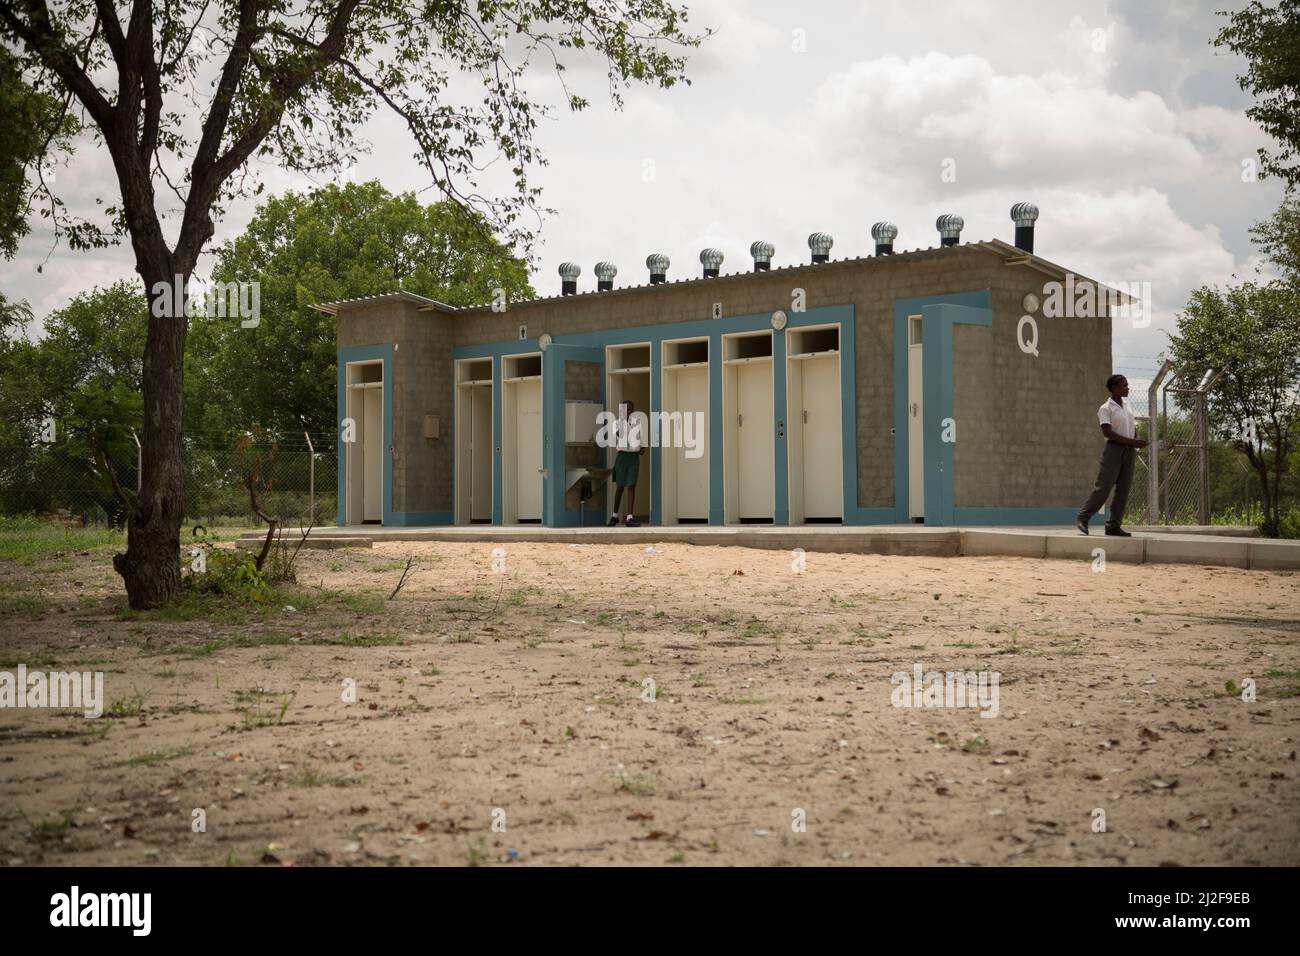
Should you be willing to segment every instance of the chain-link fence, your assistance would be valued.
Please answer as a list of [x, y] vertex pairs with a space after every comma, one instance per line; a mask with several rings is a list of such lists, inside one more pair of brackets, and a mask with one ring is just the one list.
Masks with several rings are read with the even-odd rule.
[[[1132, 521], [1150, 524], [1209, 524], [1213, 513], [1213, 504], [1208, 493], [1211, 482], [1209, 446], [1198, 416], [1197, 403], [1204, 400], [1200, 393], [1169, 390], [1162, 392], [1155, 410], [1158, 417], [1159, 446], [1149, 445], [1138, 452], [1136, 468], [1127, 509]], [[1140, 437], [1150, 439], [1153, 431], [1149, 395], [1134, 392], [1126, 401], [1138, 422]], [[1158, 509], [1152, 509], [1151, 475], [1153, 453], [1157, 455]], [[1241, 472], [1242, 461], [1215, 463]]]
[[[1176, 399], [1171, 389], [1156, 406], [1160, 428], [1160, 446], [1150, 445], [1139, 450], [1132, 489], [1128, 497], [1128, 514], [1146, 524], [1209, 524], [1210, 501], [1203, 502], [1203, 490], [1209, 478], [1209, 463], [1201, 454], [1204, 438], [1197, 423], [1195, 407], [1187, 408], [1189, 397]], [[1138, 437], [1152, 440], [1152, 418], [1147, 394], [1132, 394], [1126, 400], [1138, 422]], [[1161, 456], [1157, 463], [1158, 509], [1152, 510], [1151, 481], [1152, 457], [1155, 453]], [[1240, 471], [1240, 462], [1234, 462], [1236, 470]]]
[[[333, 525], [337, 515], [337, 448], [335, 435], [309, 435], [227, 437], [187, 434], [184, 444], [186, 525], [254, 527], [261, 523], [254, 511], [247, 483], [251, 476], [262, 511], [288, 525]], [[122, 526], [126, 512], [104, 465], [110, 466], [118, 484], [129, 492], [138, 488], [138, 450], [131, 442], [100, 450], [100, 456], [83, 447], [56, 441], [43, 445], [0, 447], [0, 515], [34, 514], [58, 523]]]

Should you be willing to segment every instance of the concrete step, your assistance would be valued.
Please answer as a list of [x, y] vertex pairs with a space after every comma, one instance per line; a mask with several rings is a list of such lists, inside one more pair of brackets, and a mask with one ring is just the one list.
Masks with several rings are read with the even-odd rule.
[[[1060, 559], [1095, 562], [1102, 554], [1107, 562], [1189, 564], [1261, 570], [1300, 570], [1300, 541], [1293, 541], [1199, 533], [1135, 532], [1131, 538], [1109, 537], [1098, 531], [1086, 537], [1066, 528], [944, 528], [915, 525], [887, 526], [656, 526], [637, 528], [558, 528], [478, 525], [414, 528], [330, 529], [329, 533], [313, 534], [303, 547], [322, 549], [353, 547], [371, 548], [375, 542], [470, 542], [502, 545], [514, 542], [645, 545], [679, 543], [706, 546], [727, 546], [777, 550], [947, 557], [962, 555]], [[240, 538], [239, 547], [260, 547], [263, 536], [249, 532]]]
[[[302, 550], [331, 550], [345, 548], [373, 548], [374, 538], [357, 536], [321, 536], [311, 535], [302, 544]], [[265, 540], [265, 534], [256, 536], [244, 535], [235, 541], [237, 547], [243, 549], [259, 550]], [[283, 544], [292, 549], [298, 547], [299, 536], [295, 534], [291, 540], [286, 534]]]

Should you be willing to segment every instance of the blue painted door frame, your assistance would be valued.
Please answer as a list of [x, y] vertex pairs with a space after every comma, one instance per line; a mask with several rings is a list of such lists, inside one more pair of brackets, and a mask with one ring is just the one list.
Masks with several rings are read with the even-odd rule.
[[382, 361], [383, 373], [383, 432], [381, 453], [383, 457], [382, 525], [403, 524], [392, 510], [393, 496], [393, 397], [395, 384], [393, 374], [393, 344], [379, 344], [337, 349], [337, 380], [338, 392], [337, 411], [339, 427], [337, 487], [337, 525], [342, 528], [347, 522], [347, 444], [343, 440], [348, 401], [347, 366], [352, 363]]
[[[606, 401], [605, 350], [610, 346], [650, 342], [651, 359], [651, 411], [662, 412], [662, 347], [665, 340], [708, 338], [710, 351], [708, 420], [709, 448], [710, 524], [724, 524], [722, 397], [723, 366], [722, 335], [742, 332], [771, 331], [771, 312], [557, 336], [543, 357], [544, 486], [543, 521], [546, 526], [577, 525], [582, 513], [563, 509], [565, 366], [569, 361], [600, 362], [602, 402]], [[858, 509], [857, 504], [855, 307], [849, 304], [787, 312], [788, 329], [808, 325], [838, 324], [840, 328], [843, 450], [844, 523], [866, 523], [879, 509]], [[773, 396], [775, 523], [789, 524], [785, 335], [776, 332], [773, 345]], [[501, 402], [502, 359], [512, 355], [539, 351], [536, 338], [455, 348], [454, 359], [493, 358], [493, 422], [496, 436], [502, 435]], [[653, 446], [649, 452], [652, 480], [651, 521], [662, 523], [662, 449]], [[494, 449], [493, 524], [501, 524], [503, 492], [499, 443]]]
[[600, 400], [603, 408], [605, 401], [605, 353], [603, 348], [570, 344], [556, 341], [543, 354], [543, 465], [545, 472], [543, 487], [543, 525], [550, 527], [576, 526], [581, 520], [581, 510], [566, 510], [566, 384], [569, 362], [598, 363], [600, 371]]
[[908, 379], [908, 316], [922, 315], [923, 377], [923, 437], [925, 468], [925, 525], [948, 526], [956, 524], [953, 473], [953, 443], [943, 440], [948, 423], [953, 422], [956, 438], [960, 441], [961, 429], [955, 422], [953, 406], [953, 326], [957, 323], [992, 326], [991, 291], [982, 291], [896, 300], [894, 310], [895, 476], [895, 499], [894, 520], [899, 523], [909, 523], [908, 500], [910, 476], [907, 405]]

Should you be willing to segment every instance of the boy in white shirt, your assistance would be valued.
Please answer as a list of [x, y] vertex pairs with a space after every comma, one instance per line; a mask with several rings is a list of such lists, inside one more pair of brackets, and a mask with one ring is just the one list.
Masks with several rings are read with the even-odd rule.
[[1129, 395], [1129, 384], [1124, 376], [1115, 373], [1106, 382], [1111, 397], [1098, 409], [1099, 424], [1106, 440], [1094, 489], [1077, 516], [1076, 526], [1083, 535], [1089, 534], [1089, 520], [1104, 506], [1113, 486], [1115, 492], [1105, 530], [1105, 535], [1127, 537], [1132, 536], [1121, 527], [1133, 476], [1137, 450], [1147, 446], [1148, 442], [1137, 438], [1135, 417], [1123, 401]]

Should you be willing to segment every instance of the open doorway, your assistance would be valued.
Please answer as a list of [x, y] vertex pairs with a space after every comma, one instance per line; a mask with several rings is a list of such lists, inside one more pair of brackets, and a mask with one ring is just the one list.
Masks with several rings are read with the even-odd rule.
[[924, 440], [923, 369], [923, 317], [919, 315], [908, 316], [908, 378], [907, 383], [908, 405], [908, 457], [909, 479], [908, 488], [909, 516], [914, 523], [925, 523], [925, 463]]
[[775, 474], [773, 341], [771, 331], [723, 337], [723, 395], [724, 485], [724, 514], [726, 523], [773, 523], [775, 519]]
[[701, 339], [663, 342], [663, 354], [660, 441], [662, 517], [665, 524], [707, 524], [709, 520], [709, 339]]
[[[650, 367], [650, 344], [644, 343], [608, 347], [606, 359], [608, 410], [617, 415], [620, 404], [631, 401], [636, 413], [642, 413], [647, 417], [642, 427], [641, 440], [648, 447], [651, 438], [648, 423], [651, 406]], [[651, 511], [651, 498], [653, 493], [649, 452], [640, 456], [635, 487], [633, 516], [640, 524], [648, 524]], [[614, 499], [617, 493], [612, 488], [607, 496], [608, 516], [614, 516]], [[606, 451], [608, 468], [613, 468], [618, 449], [610, 447]], [[624, 498], [620, 503], [621, 509], [626, 512], [628, 504], [624, 490]]]
[[787, 382], [789, 487], [790, 520], [792, 524], [843, 523], [843, 474], [842, 407], [840, 373], [839, 326], [832, 326], [792, 329], [787, 332]]
[[345, 442], [346, 510], [347, 525], [382, 524], [384, 511], [384, 381], [382, 360], [348, 363], [346, 378], [347, 395], [345, 416], [352, 422], [352, 441]]
[[461, 524], [490, 524], [492, 519], [493, 455], [494, 453], [492, 359], [467, 359], [456, 363], [457, 378], [455, 444], [456, 468], [456, 523]]
[[543, 516], [543, 474], [542, 357], [538, 354], [503, 357], [502, 396], [502, 421], [503, 523], [508, 524], [540, 524]]

